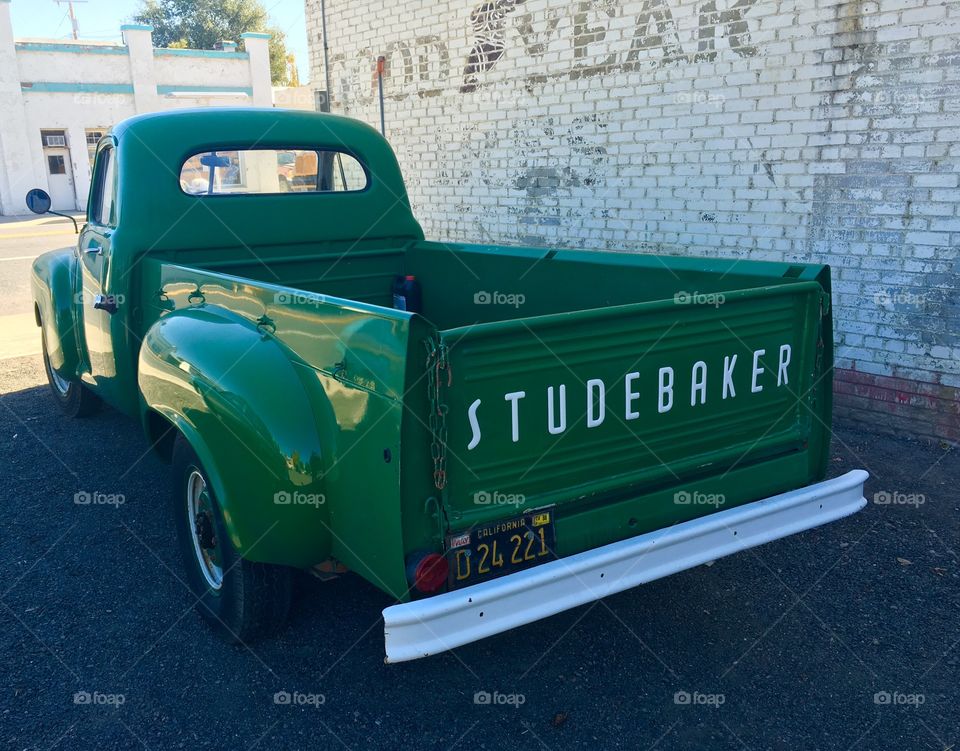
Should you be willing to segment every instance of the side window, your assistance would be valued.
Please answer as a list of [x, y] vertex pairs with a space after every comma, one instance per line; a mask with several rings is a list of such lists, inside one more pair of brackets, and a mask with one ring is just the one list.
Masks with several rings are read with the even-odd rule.
[[338, 191], [348, 191], [360, 189], [366, 186], [367, 180], [362, 166], [354, 157], [338, 152], [326, 152], [325, 155], [331, 158], [330, 170], [332, 186], [329, 190]]
[[115, 220], [116, 185], [115, 174], [115, 150], [111, 145], [101, 150], [97, 158], [95, 170], [94, 189], [90, 203], [90, 222], [106, 226], [114, 226]]

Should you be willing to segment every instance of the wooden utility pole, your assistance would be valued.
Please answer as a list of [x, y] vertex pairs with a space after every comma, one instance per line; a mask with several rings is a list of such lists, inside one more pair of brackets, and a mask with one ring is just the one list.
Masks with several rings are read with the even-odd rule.
[[65, 3], [68, 5], [68, 12], [71, 22], [73, 39], [76, 40], [79, 38], [79, 29], [77, 20], [74, 11], [74, 3], [84, 3], [89, 0], [55, 0], [59, 6]]

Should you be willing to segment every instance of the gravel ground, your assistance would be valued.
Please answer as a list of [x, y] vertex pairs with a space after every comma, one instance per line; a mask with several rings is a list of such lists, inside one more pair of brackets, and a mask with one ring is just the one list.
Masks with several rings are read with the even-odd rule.
[[[862, 466], [872, 472], [867, 494], [897, 493], [895, 504], [873, 504], [847, 520], [692, 570], [434, 658], [393, 666], [383, 665], [381, 610], [390, 600], [352, 574], [328, 583], [305, 579], [290, 627], [279, 639], [247, 649], [219, 643], [189, 607], [169, 518], [167, 468], [151, 455], [136, 423], [109, 410], [85, 421], [61, 418], [45, 385], [39, 358], [0, 360], [0, 466], [5, 504], [0, 539], [0, 667], [4, 675], [0, 712], [0, 747], [14, 749], [89, 748], [448, 749], [945, 749], [960, 741], [958, 502], [960, 451], [838, 429], [831, 474]], [[121, 505], [76, 505], [77, 491], [123, 494]], [[475, 704], [475, 693], [496, 691], [499, 704]], [[274, 704], [277, 691], [296, 697], [289, 705]]]

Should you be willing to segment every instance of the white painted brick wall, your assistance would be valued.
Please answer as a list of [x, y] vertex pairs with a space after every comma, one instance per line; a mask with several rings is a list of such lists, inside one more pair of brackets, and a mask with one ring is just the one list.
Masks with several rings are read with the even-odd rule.
[[[379, 124], [373, 71], [378, 54], [388, 58], [386, 117], [388, 134], [404, 169], [415, 212], [430, 238], [829, 263], [834, 267], [837, 364], [874, 374], [955, 385], [960, 374], [960, 253], [960, 3], [955, 0], [494, 0], [404, 0], [389, 4], [368, 0], [327, 0], [334, 111]], [[476, 41], [470, 13], [497, 7], [502, 19], [490, 35], [503, 44], [502, 56], [466, 83], [465, 67]], [[306, 0], [314, 86], [322, 89], [324, 78], [319, 0]]]

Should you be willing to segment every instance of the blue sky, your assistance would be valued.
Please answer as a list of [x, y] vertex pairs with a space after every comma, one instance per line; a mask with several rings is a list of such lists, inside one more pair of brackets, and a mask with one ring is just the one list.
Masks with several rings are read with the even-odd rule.
[[[15, 37], [71, 38], [71, 29], [66, 3], [58, 4], [53, 0], [12, 0], [12, 19]], [[139, 0], [88, 0], [84, 2], [77, 1], [74, 6], [79, 26], [81, 39], [108, 41], [120, 41], [119, 27], [136, 13], [141, 4]], [[286, 33], [288, 50], [295, 54], [302, 83], [306, 83], [309, 73], [304, 12], [304, 0], [260, 0], [268, 10], [272, 23]]]

